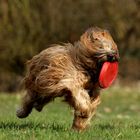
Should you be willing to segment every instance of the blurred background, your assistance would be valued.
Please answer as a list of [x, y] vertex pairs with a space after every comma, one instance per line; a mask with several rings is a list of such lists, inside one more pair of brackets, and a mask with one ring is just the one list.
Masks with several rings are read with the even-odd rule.
[[0, 92], [13, 92], [17, 91], [21, 89], [22, 81], [25, 74], [26, 68], [25, 64], [27, 60], [31, 58], [42, 50], [48, 47], [49, 44], [59, 43], [63, 42], [67, 42], [74, 43], [86, 29], [92, 26], [96, 26], [107, 29], [109, 30], [118, 46], [120, 53], [120, 57], [121, 57], [119, 74], [117, 82], [118, 85], [124, 85], [128, 86], [132, 85], [139, 86], [140, 76], [140, 0], [74, 0], [0, 0]]

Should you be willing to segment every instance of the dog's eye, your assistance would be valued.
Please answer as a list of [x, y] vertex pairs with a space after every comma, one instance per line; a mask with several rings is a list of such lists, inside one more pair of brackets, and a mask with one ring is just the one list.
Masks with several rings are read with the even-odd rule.
[[99, 46], [100, 49], [102, 49], [102, 46]]
[[105, 36], [105, 32], [102, 32], [102, 35]]
[[94, 38], [92, 34], [90, 36], [91, 41], [94, 42], [98, 40], [98, 38]]

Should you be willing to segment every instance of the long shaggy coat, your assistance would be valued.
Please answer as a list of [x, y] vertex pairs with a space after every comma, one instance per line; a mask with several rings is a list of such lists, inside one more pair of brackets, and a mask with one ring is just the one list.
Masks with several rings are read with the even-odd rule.
[[25, 85], [27, 92], [24, 98], [23, 98], [21, 107], [17, 111], [17, 117], [22, 118], [27, 117], [32, 110], [33, 106], [36, 110], [41, 111], [43, 106], [52, 100], [57, 97], [64, 97], [66, 102], [72, 107], [74, 108], [74, 118], [72, 128], [79, 130], [82, 130], [86, 128], [95, 112], [96, 109], [100, 102], [100, 90], [101, 88], [98, 81], [100, 70], [104, 61], [118, 61], [119, 56], [117, 47], [111, 36], [108, 31], [98, 28], [90, 28], [81, 36], [80, 40], [75, 43], [74, 45], [70, 44], [57, 45], [53, 45], [40, 53], [27, 62], [27, 73], [25, 79]]

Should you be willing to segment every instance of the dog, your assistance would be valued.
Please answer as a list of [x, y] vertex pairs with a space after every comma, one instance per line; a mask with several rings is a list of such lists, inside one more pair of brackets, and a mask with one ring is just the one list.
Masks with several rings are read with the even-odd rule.
[[98, 79], [101, 68], [104, 62], [108, 61], [112, 62], [113, 61], [118, 61], [119, 57], [118, 49], [116, 44], [113, 40], [109, 32], [106, 30], [96, 27], [91, 27], [81, 35], [80, 40], [74, 43], [74, 45], [70, 44], [71, 43], [60, 45], [54, 45], [44, 50], [27, 62], [27, 73], [25, 77], [25, 87], [27, 92], [24, 98], [23, 98], [21, 107], [17, 111], [16, 115], [20, 118], [24, 118], [28, 116], [31, 112], [33, 108], [40, 112], [46, 104], [53, 100], [57, 97], [64, 97], [65, 101], [74, 109], [74, 118], [72, 128], [80, 131], [85, 129], [90, 123], [91, 118], [95, 115], [96, 108], [100, 103], [100, 92], [102, 88], [100, 87]]

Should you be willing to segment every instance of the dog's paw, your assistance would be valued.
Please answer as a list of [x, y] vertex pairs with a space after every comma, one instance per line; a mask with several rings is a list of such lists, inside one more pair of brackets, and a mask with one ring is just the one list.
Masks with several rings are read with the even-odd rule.
[[75, 116], [82, 118], [88, 118], [91, 114], [91, 110], [87, 108], [84, 108], [80, 110], [76, 110], [75, 112]]
[[36, 103], [35, 102], [34, 107], [38, 112], [41, 112], [43, 108], [43, 105], [40, 105]]
[[19, 118], [24, 118], [28, 116], [30, 114], [28, 112], [23, 109], [25, 108], [18, 108], [16, 112], [16, 116]]

